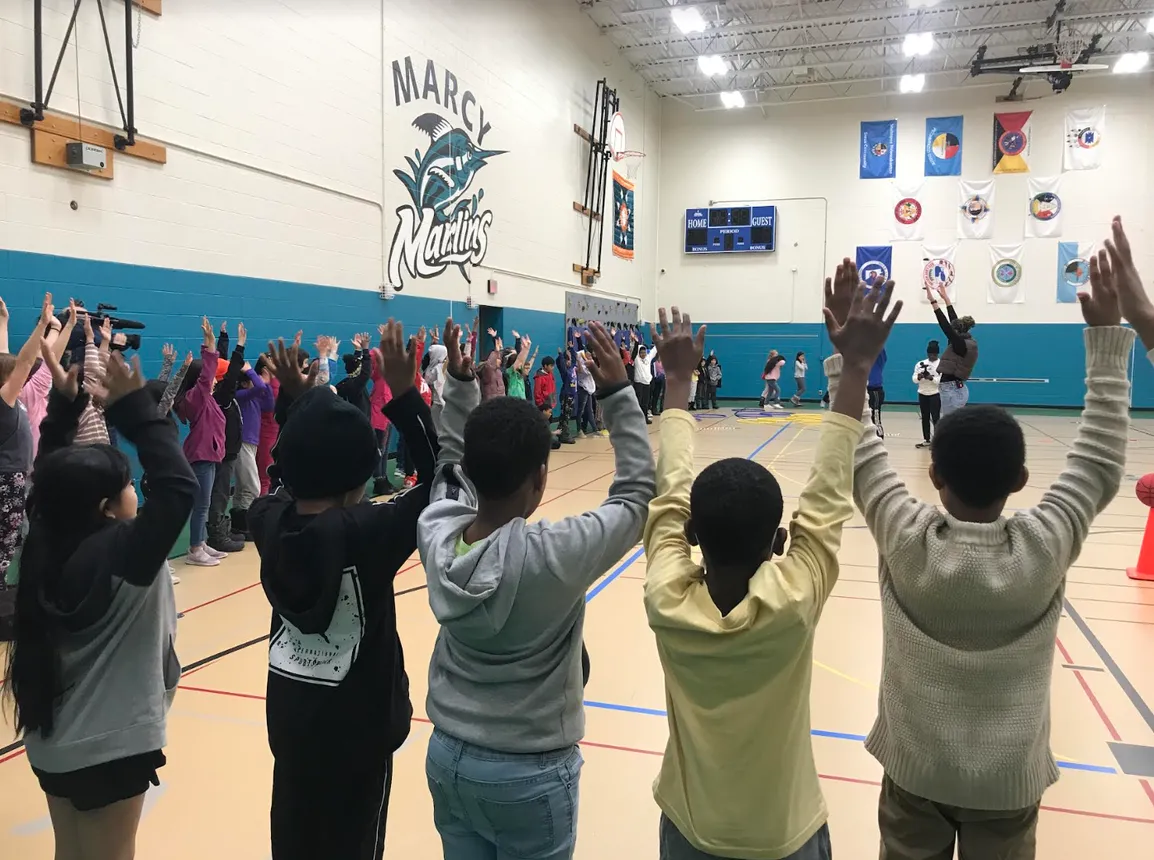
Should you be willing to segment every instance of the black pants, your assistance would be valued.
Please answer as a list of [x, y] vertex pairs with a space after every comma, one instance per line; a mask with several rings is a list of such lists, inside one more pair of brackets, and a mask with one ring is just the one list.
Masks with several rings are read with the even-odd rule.
[[210, 505], [207, 523], [207, 529], [209, 537], [217, 540], [229, 538], [231, 534], [231, 521], [226, 515], [231, 495], [232, 481], [236, 463], [236, 457], [226, 458], [217, 466], [210, 498]]
[[393, 766], [391, 755], [382, 765], [355, 771], [278, 761], [274, 765], [271, 817], [272, 860], [317, 860], [324, 857], [345, 860], [381, 860], [384, 855], [385, 832]]
[[639, 404], [644, 414], [649, 416], [650, 396], [650, 389], [651, 387], [649, 383], [640, 383], [634, 382], [633, 387]]
[[710, 408], [715, 410], [718, 408], [717, 401], [717, 387], [710, 383], [706, 383], [705, 390], [705, 397], [702, 404], [703, 408]]
[[882, 422], [882, 407], [885, 401], [885, 395], [884, 388], [880, 387], [868, 387], [867, 392], [868, 402], [871, 413], [871, 419], [877, 430], [879, 436], [884, 438], [884, 430]]
[[560, 411], [558, 421], [558, 425], [560, 432], [560, 439], [564, 441], [572, 438], [572, 422], [574, 402], [573, 397], [562, 396], [560, 402]]
[[930, 442], [932, 437], [932, 430], [936, 429], [936, 425], [940, 417], [941, 405], [941, 399], [940, 394], [927, 395], [919, 394], [919, 403], [923, 436], [925, 442]]

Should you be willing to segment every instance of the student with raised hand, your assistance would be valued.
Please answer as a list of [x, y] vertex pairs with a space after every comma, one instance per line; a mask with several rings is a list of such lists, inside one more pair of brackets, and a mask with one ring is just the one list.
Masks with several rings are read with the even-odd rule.
[[[883, 860], [920, 860], [953, 857], [956, 843], [961, 858], [1034, 859], [1040, 799], [1060, 775], [1049, 748], [1051, 678], [1067, 572], [1078, 556], [1094, 519], [1115, 496], [1122, 478], [1129, 423], [1127, 365], [1135, 333], [1121, 326], [1117, 277], [1105, 250], [1090, 260], [1091, 293], [1079, 293], [1086, 329], [1087, 389], [1084, 412], [1063, 471], [1036, 506], [1006, 518], [1003, 513], [1010, 496], [1026, 487], [1028, 476], [1024, 435], [1015, 418], [998, 406], [976, 405], [942, 416], [932, 441], [929, 477], [940, 496], [941, 507], [915, 499], [890, 464], [884, 443], [871, 432], [864, 433], [856, 453], [854, 497], [878, 546], [884, 646], [878, 715], [865, 747], [885, 768], [879, 811]], [[825, 364], [831, 390], [839, 394], [850, 383], [835, 356]]]
[[[838, 554], [844, 524], [853, 517], [853, 464], [869, 371], [901, 309], [900, 300], [886, 318], [894, 284], [886, 283], [876, 300], [859, 287], [856, 267], [847, 258], [826, 285], [826, 326], [847, 380], [822, 423], [812, 471], [790, 525], [787, 551], [781, 488], [769, 469], [749, 459], [721, 459], [694, 477], [694, 418], [681, 408], [667, 410], [661, 423], [657, 497], [651, 503], [644, 539], [647, 561], [644, 602], [665, 675], [669, 738], [654, 793], [660, 812], [661, 860], [724, 858], [829, 860], [831, 852], [826, 810], [812, 753], [809, 703], [815, 629], [839, 574]], [[653, 338], [665, 365], [671, 403], [685, 403], [704, 344], [704, 327], [693, 336], [689, 320], [674, 307], [671, 325], [663, 308], [659, 315], [662, 331]], [[701, 546], [703, 566], [693, 561], [691, 546]]]
[[541, 413], [521, 397], [499, 397], [481, 403], [471, 361], [461, 356], [458, 332], [450, 320], [445, 332], [448, 361], [441, 455], [431, 504], [419, 521], [419, 549], [427, 574], [430, 605], [440, 626], [430, 665], [426, 709], [434, 727], [426, 759], [426, 771], [445, 859], [515, 857], [531, 860], [565, 860], [574, 854], [582, 756], [577, 745], [584, 733], [582, 639], [586, 590], [637, 543], [654, 487], [654, 467], [644, 419], [618, 351], [602, 325], [592, 323], [593, 372], [614, 448], [616, 472], [607, 500], [596, 510], [555, 522], [528, 522], [540, 504], [547, 486], [551, 431]]
[[[145, 389], [137, 358], [131, 370], [118, 353], [111, 357], [102, 384], [89, 380], [81, 390], [78, 365], [65, 373], [46, 342], [41, 351], [55, 382], [41, 436], [28, 508], [29, 529], [22, 557], [15, 642], [9, 653], [7, 677], [29, 761], [47, 797], [58, 857], [121, 860], [132, 857], [146, 790], [159, 783], [156, 771], [165, 765], [166, 716], [180, 676], [180, 663], [174, 650], [177, 616], [166, 560], [191, 511], [198, 484], [181, 450], [174, 422], [158, 414], [155, 394]], [[121, 438], [133, 443], [151, 489], [148, 503], [139, 511], [129, 458], [113, 445], [74, 445], [79, 417], [93, 396], [102, 399], [105, 417]]]
[[1107, 239], [1105, 244], [1118, 294], [1123, 315], [1135, 330], [1147, 352], [1148, 359], [1154, 364], [1154, 303], [1149, 298], [1133, 260], [1131, 247], [1120, 216], [1116, 216], [1111, 223], [1112, 239]]
[[412, 711], [401, 643], [397, 634], [393, 579], [416, 547], [418, 517], [428, 502], [438, 447], [429, 410], [415, 388], [419, 360], [414, 339], [404, 342], [401, 324], [388, 320], [378, 350], [382, 376], [393, 393], [385, 412], [407, 439], [420, 481], [416, 488], [381, 505], [365, 501], [365, 490], [381, 454], [368, 416], [325, 386], [313, 386], [319, 368], [304, 370], [296, 354], [299, 343], [270, 345], [265, 361], [281, 383], [285, 420], [274, 452], [281, 487], [275, 494], [257, 499], [250, 509], [250, 522], [261, 563], [261, 582], [273, 611], [268, 663], [266, 716], [270, 749], [274, 758], [271, 824], [273, 860], [378, 860], [383, 857], [387, 810], [393, 774], [392, 757], [408, 736]]

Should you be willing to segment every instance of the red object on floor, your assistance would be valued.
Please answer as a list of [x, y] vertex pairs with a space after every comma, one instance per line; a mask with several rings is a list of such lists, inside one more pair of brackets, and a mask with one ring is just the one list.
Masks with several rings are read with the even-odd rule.
[[1154, 581], [1154, 474], [1142, 477], [1138, 482], [1136, 488], [1136, 494], [1139, 500], [1151, 507], [1148, 517], [1137, 565], [1127, 570], [1127, 575], [1131, 580]]

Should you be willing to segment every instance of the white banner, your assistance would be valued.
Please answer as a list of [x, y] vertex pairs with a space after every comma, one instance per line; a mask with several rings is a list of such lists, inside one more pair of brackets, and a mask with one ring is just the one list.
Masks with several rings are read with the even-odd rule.
[[924, 236], [924, 212], [921, 194], [922, 183], [910, 184], [900, 184], [896, 182], [892, 184], [893, 194], [893, 209], [891, 219], [893, 238], [897, 240], [920, 241]]
[[995, 184], [993, 180], [977, 182], [968, 182], [963, 180], [959, 182], [959, 204], [957, 216], [958, 237], [962, 239], [989, 239], [992, 233], [994, 204], [995, 200]]
[[1025, 232], [1026, 238], [1053, 238], [1062, 236], [1063, 204], [1060, 194], [1061, 178], [1031, 178], [1027, 179], [1028, 193], [1028, 205]]
[[1025, 278], [1023, 245], [990, 245], [990, 266], [987, 293], [988, 303], [1001, 304], [1012, 304], [1023, 303], [1025, 299]]
[[928, 285], [935, 294], [940, 286], [945, 286], [951, 301], [956, 301], [957, 293], [955, 263], [957, 244], [941, 246], [923, 245], [923, 265], [921, 279], [919, 286], [922, 292], [921, 299], [923, 303], [928, 303], [924, 288]]
[[1105, 134], [1106, 112], [1105, 105], [1094, 108], [1070, 110], [1065, 114], [1065, 136], [1064, 169], [1068, 171], [1096, 169], [1101, 166]]

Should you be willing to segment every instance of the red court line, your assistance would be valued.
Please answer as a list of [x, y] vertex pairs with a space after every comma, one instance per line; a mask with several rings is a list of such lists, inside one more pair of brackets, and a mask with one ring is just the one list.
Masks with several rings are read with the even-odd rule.
[[186, 614], [216, 603], [255, 588], [261, 585], [259, 581], [249, 585], [194, 606], [181, 612], [180, 614]]
[[0, 765], [8, 761], [12, 760], [25, 754], [26, 750], [22, 747], [15, 751], [4, 757], [0, 758]]
[[1145, 779], [1140, 779], [1139, 782], [1142, 786], [1146, 795], [1153, 805], [1154, 803], [1154, 787], [1152, 787], [1149, 781]]
[[[1076, 670], [1072, 672], [1109, 733], [1113, 741], [1120, 742], [1121, 737], [1080, 670]], [[1056, 645], [1064, 660], [1067, 664], [1074, 663], [1069, 651], [1064, 645], [1060, 638], [1056, 638]]]
[[[1154, 819], [1127, 816], [1060, 807], [1041, 806], [1044, 811], [1110, 820], [1154, 825]], [[582, 740], [580, 746], [659, 757], [663, 756], [665, 752], [632, 747]], [[180, 685], [177, 689], [254, 700], [265, 700], [263, 695], [250, 694]], [[818, 773], [820, 779], [878, 787], [882, 784], [876, 781], [837, 775]], [[429, 719], [413, 715], [412, 721], [427, 724], [432, 724]], [[1154, 790], [1142, 779], [1143, 785], [1154, 801]]]

